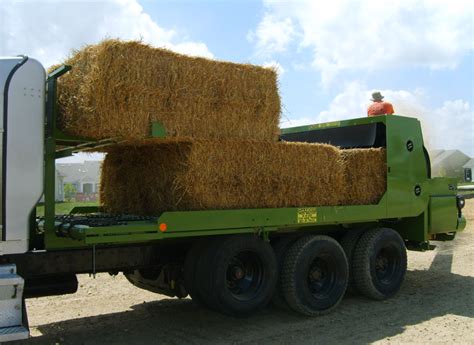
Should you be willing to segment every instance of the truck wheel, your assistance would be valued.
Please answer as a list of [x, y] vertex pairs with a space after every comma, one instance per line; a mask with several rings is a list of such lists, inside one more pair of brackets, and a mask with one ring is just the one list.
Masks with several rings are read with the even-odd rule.
[[394, 230], [387, 228], [378, 228], [369, 231], [362, 235], [356, 247], [353, 259], [354, 278], [358, 291], [363, 295], [369, 298], [377, 300], [382, 300], [390, 297], [398, 292], [404, 279], [407, 267], [407, 256], [404, 242], [400, 235]]
[[186, 255], [183, 271], [184, 279], [184, 285], [186, 289], [193, 301], [199, 305], [204, 305], [203, 300], [196, 288], [196, 281], [197, 273], [196, 275], [198, 260], [203, 254], [206, 248], [206, 241], [199, 239], [193, 243], [191, 248]]
[[206, 304], [212, 309], [234, 316], [245, 316], [266, 306], [271, 299], [275, 290], [277, 274], [277, 263], [271, 246], [266, 242], [255, 236], [243, 235], [241, 236], [231, 236], [216, 240], [209, 246], [206, 255], [198, 263], [198, 289]]
[[349, 270], [349, 278], [347, 290], [347, 293], [353, 294], [357, 294], [357, 289], [355, 285], [352, 263], [353, 263], [353, 257], [356, 246], [365, 229], [354, 229], [348, 231], [342, 238], [340, 241], [340, 244], [344, 251], [348, 262]]
[[285, 309], [287, 309], [288, 305], [285, 299], [282, 288], [281, 283], [280, 275], [283, 268], [284, 260], [288, 249], [298, 238], [290, 235], [285, 237], [280, 238], [273, 246], [273, 248], [277, 262], [278, 272], [276, 289], [272, 299], [272, 303], [278, 307]]
[[313, 316], [325, 314], [335, 308], [344, 296], [348, 281], [348, 263], [343, 250], [337, 241], [327, 236], [305, 236], [294, 243], [289, 249], [285, 258], [284, 265], [280, 278], [284, 295], [289, 306], [297, 312], [309, 316]]

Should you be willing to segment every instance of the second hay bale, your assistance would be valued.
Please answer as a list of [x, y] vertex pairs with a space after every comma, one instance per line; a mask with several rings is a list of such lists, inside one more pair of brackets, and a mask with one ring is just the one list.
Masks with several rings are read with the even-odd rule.
[[174, 142], [157, 145], [155, 141], [142, 142], [131, 145], [114, 147], [108, 153], [103, 165], [101, 188], [101, 199], [107, 211], [113, 213], [129, 213], [145, 215], [156, 215], [164, 211], [186, 210], [257, 208], [340, 205], [343, 201], [344, 171], [339, 149], [329, 145], [298, 143], [270, 143], [250, 141], [208, 141]]
[[373, 204], [377, 203], [386, 191], [386, 150], [382, 148], [370, 148], [366, 149], [351, 149], [341, 150], [341, 155], [343, 160], [345, 180], [344, 204], [351, 205], [356, 205]]

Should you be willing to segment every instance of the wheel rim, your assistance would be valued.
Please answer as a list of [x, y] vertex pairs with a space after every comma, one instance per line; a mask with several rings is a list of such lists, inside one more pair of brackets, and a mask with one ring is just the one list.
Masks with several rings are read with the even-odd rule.
[[377, 254], [375, 260], [375, 272], [377, 280], [382, 284], [387, 285], [391, 284], [396, 277], [399, 270], [401, 259], [398, 250], [392, 246], [388, 246], [381, 249]]
[[260, 258], [255, 252], [245, 251], [234, 256], [229, 263], [226, 270], [226, 284], [227, 288], [233, 296], [235, 298], [242, 301], [250, 300], [258, 295], [263, 285], [264, 267]]
[[317, 299], [322, 299], [327, 298], [332, 291], [335, 285], [337, 272], [334, 263], [327, 259], [323, 257], [316, 257], [312, 262], [308, 270], [307, 280], [308, 284], [309, 290], [312, 296]]

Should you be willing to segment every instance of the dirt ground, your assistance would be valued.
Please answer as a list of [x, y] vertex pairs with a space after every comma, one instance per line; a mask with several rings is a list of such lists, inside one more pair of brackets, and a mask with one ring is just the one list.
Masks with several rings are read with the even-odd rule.
[[423, 253], [409, 251], [409, 270], [404, 284], [399, 294], [390, 300], [377, 302], [360, 297], [346, 297], [334, 312], [326, 316], [314, 318], [307, 318], [271, 307], [264, 311], [247, 319], [234, 319], [197, 307], [190, 299], [178, 300], [140, 290], [127, 282], [123, 276], [112, 277], [105, 274], [98, 275], [96, 279], [85, 276], [80, 276], [80, 288], [77, 294], [71, 295], [33, 299], [27, 301], [32, 337], [21, 344], [146, 344], [150, 343], [169, 344], [261, 344], [394, 343], [474, 343], [474, 199], [469, 199], [464, 213], [470, 221], [466, 230], [453, 241], [444, 243], [437, 242], [437, 250]]

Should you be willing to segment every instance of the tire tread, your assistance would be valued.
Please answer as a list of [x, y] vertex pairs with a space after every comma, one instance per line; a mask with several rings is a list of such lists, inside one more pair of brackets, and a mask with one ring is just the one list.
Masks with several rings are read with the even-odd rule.
[[[379, 236], [381, 236], [384, 231], [392, 231], [398, 235], [401, 241], [403, 241], [398, 233], [392, 229], [384, 228], [376, 228], [368, 231], [361, 236], [355, 250], [353, 258], [354, 281], [358, 291], [366, 297], [376, 300], [383, 300], [389, 297], [378, 290], [373, 282], [373, 278], [370, 271], [370, 259], [372, 255], [372, 250], [375, 242]], [[406, 261], [405, 259], [403, 270], [406, 271]]]
[[[280, 277], [282, 290], [286, 300], [291, 309], [299, 313], [309, 316], [318, 316], [326, 314], [332, 311], [339, 304], [345, 294], [342, 293], [338, 301], [332, 306], [326, 310], [318, 311], [311, 309], [303, 303], [298, 296], [296, 283], [293, 272], [294, 272], [298, 264], [299, 258], [308, 245], [315, 241], [329, 241], [340, 247], [339, 243], [331, 237], [322, 235], [307, 235], [296, 241], [288, 250], [285, 258], [281, 276]], [[343, 254], [345, 252], [340, 248]]]
[[344, 251], [346, 255], [348, 261], [349, 269], [349, 278], [348, 285], [346, 293], [357, 294], [358, 292], [355, 281], [353, 271], [353, 260], [355, 249], [360, 238], [364, 234], [365, 229], [356, 229], [354, 230], [350, 230], [344, 235], [340, 241], [340, 244]]
[[298, 238], [294, 236], [288, 236], [280, 239], [273, 247], [274, 252], [277, 260], [278, 266], [278, 270], [277, 285], [274, 294], [272, 298], [272, 303], [276, 306], [283, 309], [288, 309], [289, 307], [287, 303], [283, 292], [281, 280], [281, 274], [283, 270], [283, 267], [286, 254], [291, 246]]

